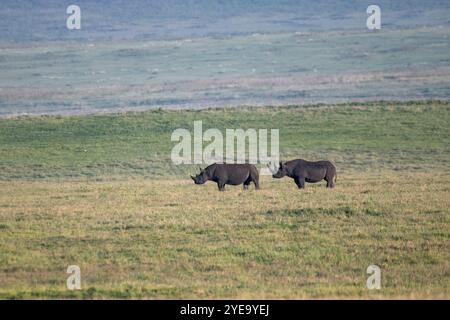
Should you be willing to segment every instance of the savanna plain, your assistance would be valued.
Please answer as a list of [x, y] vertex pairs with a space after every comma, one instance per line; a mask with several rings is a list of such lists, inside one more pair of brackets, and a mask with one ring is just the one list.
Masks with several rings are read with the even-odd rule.
[[[319, 298], [450, 298], [450, 202], [449, 139], [450, 105], [444, 101], [384, 102], [274, 107], [128, 112], [114, 114], [69, 116], [25, 116], [0, 119], [0, 299], [41, 298], [138, 298], [270, 298], [274, 299]], [[328, 159], [336, 164], [338, 175], [335, 189], [327, 190], [324, 183], [308, 184], [305, 190], [298, 190], [291, 179], [274, 180], [269, 176], [261, 177], [261, 190], [242, 191], [242, 187], [227, 186], [225, 192], [218, 192], [215, 183], [195, 186], [188, 176], [198, 170], [196, 166], [175, 166], [170, 162], [171, 134], [176, 127], [192, 130], [194, 120], [202, 120], [204, 128], [268, 128], [279, 128], [282, 160], [301, 158], [311, 160]], [[81, 270], [82, 289], [71, 291], [66, 288], [66, 270], [69, 265], [78, 265]], [[367, 266], [377, 264], [383, 273], [381, 290], [366, 289]]]

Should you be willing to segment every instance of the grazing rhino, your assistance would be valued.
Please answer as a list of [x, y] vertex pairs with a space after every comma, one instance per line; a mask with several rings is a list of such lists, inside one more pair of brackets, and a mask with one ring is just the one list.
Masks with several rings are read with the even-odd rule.
[[311, 183], [315, 183], [324, 180], [327, 182], [326, 188], [334, 188], [334, 182], [333, 180], [337, 181], [337, 175], [335, 166], [331, 162], [327, 161], [322, 161], [312, 162], [301, 159], [296, 159], [284, 163], [280, 162], [278, 170], [274, 175], [273, 173], [273, 178], [281, 178], [287, 176], [293, 178], [299, 189], [305, 188], [305, 182]]
[[219, 164], [215, 163], [204, 169], [199, 168], [201, 172], [196, 176], [191, 176], [192, 180], [197, 184], [203, 184], [209, 180], [217, 183], [219, 191], [224, 191], [225, 184], [234, 185], [238, 185], [243, 184], [244, 190], [247, 190], [250, 183], [254, 182], [257, 191], [259, 188], [259, 174], [257, 168], [251, 164]]

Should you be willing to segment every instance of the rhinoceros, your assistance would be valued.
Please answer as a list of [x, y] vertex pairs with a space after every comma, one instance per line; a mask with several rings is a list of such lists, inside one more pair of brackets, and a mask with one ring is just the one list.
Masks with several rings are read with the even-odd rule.
[[330, 161], [322, 161], [312, 162], [301, 159], [296, 159], [284, 163], [280, 162], [278, 170], [273, 176], [273, 178], [282, 178], [286, 176], [293, 178], [299, 189], [305, 188], [305, 182], [314, 183], [324, 180], [327, 182], [326, 187], [332, 189], [337, 178], [336, 168]]
[[257, 191], [259, 188], [259, 173], [255, 165], [249, 164], [219, 164], [215, 163], [203, 169], [200, 168], [200, 173], [195, 176], [191, 176], [192, 180], [197, 184], [203, 184], [208, 181], [213, 181], [217, 183], [219, 191], [224, 191], [225, 184], [232, 185], [238, 185], [242, 184], [245, 191], [252, 181], [255, 185]]

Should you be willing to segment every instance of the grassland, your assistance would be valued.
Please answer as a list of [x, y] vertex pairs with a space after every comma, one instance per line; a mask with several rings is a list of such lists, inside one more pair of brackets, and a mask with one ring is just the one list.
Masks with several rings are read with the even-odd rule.
[[[450, 105], [445, 102], [387, 103], [226, 109], [194, 111], [160, 111], [106, 115], [62, 117], [49, 116], [0, 119], [0, 298], [376, 298], [386, 297], [427, 298], [450, 298], [450, 172], [447, 164], [450, 159], [449, 137]], [[228, 187], [225, 193], [218, 193], [214, 184], [195, 186], [185, 177], [193, 168], [177, 168], [167, 163], [172, 145], [170, 134], [175, 127], [192, 128], [193, 120], [203, 120], [204, 128], [279, 128], [281, 149], [284, 158], [302, 157], [311, 159], [328, 158], [336, 163], [339, 176], [335, 190], [326, 190], [323, 185], [308, 185], [306, 190], [300, 192], [291, 181], [263, 177], [261, 190], [244, 192], [240, 187]], [[82, 275], [82, 291], [69, 291], [65, 287], [67, 265], [80, 265]], [[371, 264], [380, 265], [382, 272], [382, 290], [366, 290], [366, 269]]]
[[280, 129], [280, 150], [285, 158], [299, 156], [312, 159], [327, 158], [336, 162], [341, 170], [377, 170], [384, 169], [421, 171], [435, 169], [447, 169], [449, 133], [448, 129], [450, 108], [448, 102], [430, 102], [417, 103], [385, 103], [334, 105], [318, 105], [297, 107], [241, 108], [175, 111], [158, 111], [119, 114], [63, 117], [59, 116], [19, 117], [11, 119], [0, 119], [0, 180], [53, 178], [58, 179], [75, 178], [110, 179], [134, 176], [151, 178], [160, 177], [184, 177], [197, 168], [173, 166], [170, 159], [170, 153], [175, 143], [171, 141], [171, 133], [177, 128], [185, 128], [193, 132], [193, 121], [203, 120], [203, 130], [217, 128], [224, 132], [226, 128]]

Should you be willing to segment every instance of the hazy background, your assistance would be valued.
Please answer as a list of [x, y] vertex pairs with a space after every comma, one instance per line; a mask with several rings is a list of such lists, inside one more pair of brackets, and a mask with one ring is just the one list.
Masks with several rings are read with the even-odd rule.
[[[382, 30], [373, 32], [366, 28], [366, 8], [374, 1], [174, 1], [7, 1], [0, 5], [0, 116], [28, 113], [54, 113], [71, 114], [159, 108], [179, 108], [218, 107], [244, 105], [272, 105], [380, 100], [448, 99], [450, 95], [450, 1], [376, 1], [382, 12]], [[81, 7], [81, 30], [66, 30], [66, 7], [74, 3]]]
[[[66, 1], [56, 0], [20, 1], [4, 0], [1, 7], [0, 16], [1, 42], [15, 42], [76, 39], [91, 41], [96, 40], [141, 40], [180, 39], [194, 37], [227, 37], [254, 33], [307, 32], [320, 31], [353, 30], [364, 31], [366, 18], [365, 9], [372, 4], [378, 4], [382, 9], [382, 23], [385, 28], [448, 25], [450, 20], [450, 2], [443, 0], [430, 0], [426, 1], [410, 0], [381, 1], [359, 0], [325, 1], [285, 0], [174, 0], [155, 1], [133, 0], [129, 1], [109, 0], [90, 1], [84, 0]], [[79, 5], [82, 11], [82, 31], [70, 32], [65, 28], [66, 15], [65, 11], [69, 4]]]

